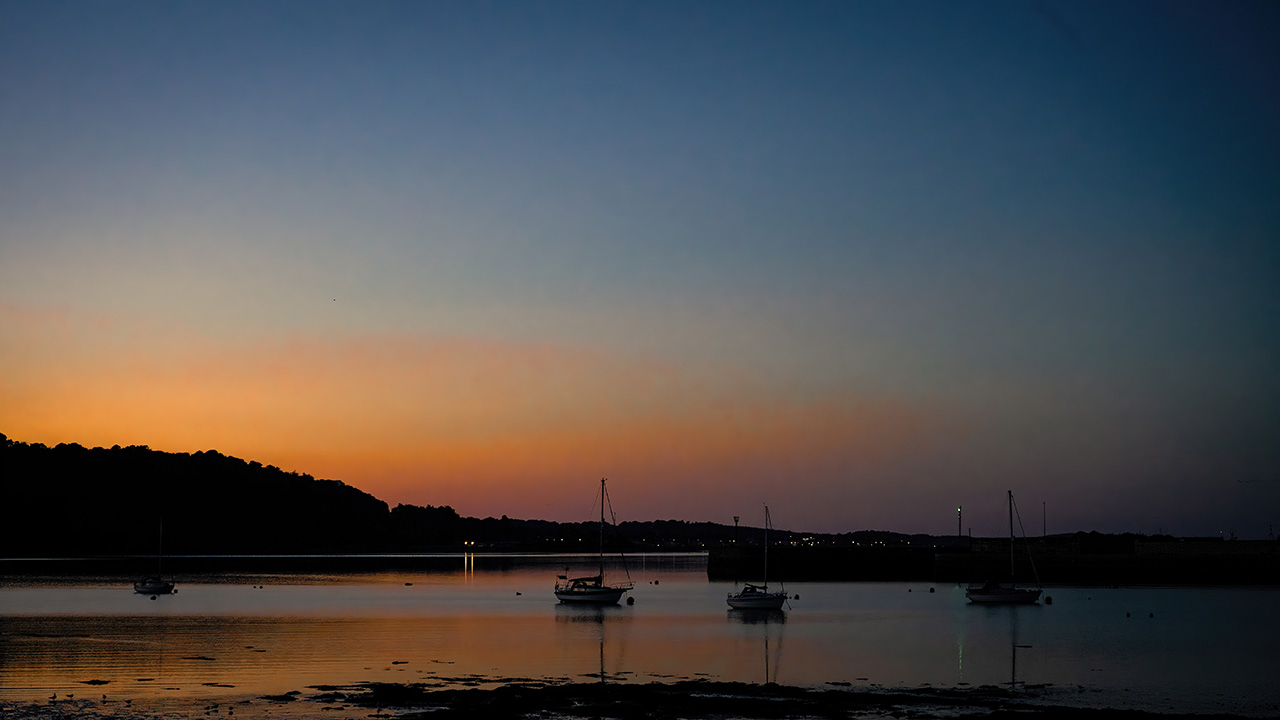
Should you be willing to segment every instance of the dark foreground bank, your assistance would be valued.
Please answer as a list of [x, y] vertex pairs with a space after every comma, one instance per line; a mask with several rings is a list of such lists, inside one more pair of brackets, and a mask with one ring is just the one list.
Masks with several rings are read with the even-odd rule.
[[554, 684], [532, 681], [515, 681], [493, 688], [440, 689], [423, 684], [363, 683], [350, 686], [318, 686], [274, 696], [219, 703], [203, 699], [158, 708], [120, 701], [61, 699], [36, 705], [0, 701], [0, 717], [22, 720], [169, 720], [177, 718], [322, 718], [330, 720], [349, 718], [395, 718], [405, 720], [447, 720], [451, 718], [615, 718], [622, 720], [687, 718], [693, 720], [731, 718], [780, 720], [806, 718], [914, 718], [920, 720], [966, 718], [1101, 718], [1125, 720], [1230, 719], [1244, 716], [1225, 714], [1150, 713], [1141, 710], [1079, 707], [1047, 699], [1034, 688], [1015, 691], [993, 686], [964, 689], [867, 690], [835, 686], [821, 691], [794, 687], [694, 680], [643, 684], [582, 683]]

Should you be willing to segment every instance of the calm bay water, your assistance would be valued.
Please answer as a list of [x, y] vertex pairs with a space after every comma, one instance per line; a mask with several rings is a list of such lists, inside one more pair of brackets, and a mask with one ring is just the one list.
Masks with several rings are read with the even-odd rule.
[[444, 686], [500, 683], [512, 679], [636, 682], [696, 678], [822, 687], [829, 683], [882, 687], [1002, 685], [1056, 703], [1191, 712], [1280, 713], [1280, 624], [1274, 621], [1280, 590], [1221, 588], [1050, 588], [1051, 606], [970, 607], [960, 587], [897, 583], [790, 583], [786, 590], [799, 596], [784, 613], [754, 614], [728, 610], [723, 598], [735, 584], [707, 581], [704, 556], [641, 556], [626, 561], [636, 588], [634, 605], [595, 609], [559, 605], [551, 594], [554, 575], [568, 567], [588, 570], [590, 558], [458, 556], [454, 568], [430, 572], [177, 576], [179, 593], [151, 600], [117, 578], [7, 580], [0, 589], [0, 699], [41, 700], [55, 693], [147, 700], [248, 697], [365, 681], [430, 682]]

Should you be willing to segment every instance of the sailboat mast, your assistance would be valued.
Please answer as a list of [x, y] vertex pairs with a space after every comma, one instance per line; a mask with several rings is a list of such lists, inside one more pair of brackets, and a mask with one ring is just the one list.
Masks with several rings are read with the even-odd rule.
[[601, 577], [601, 582], [603, 582], [603, 542], [604, 520], [604, 507], [606, 500], [606, 492], [605, 484], [606, 478], [602, 478], [601, 482], [600, 513], [600, 524], [599, 531], [600, 535], [599, 548], [599, 573]]
[[159, 535], [157, 559], [157, 576], [161, 576], [162, 572], [163, 538], [163, 519], [161, 516], [159, 524]]
[[1009, 532], [1010, 540], [1010, 577], [1011, 581], [1015, 577], [1014, 563], [1015, 559], [1014, 554], [1014, 540], [1013, 517], [1013, 502], [1011, 489], [1008, 493]]
[[768, 507], [769, 506], [765, 505], [765, 521], [764, 544], [764, 578], [763, 585], [767, 590], [768, 564], [768, 531], [770, 523], [770, 517]]

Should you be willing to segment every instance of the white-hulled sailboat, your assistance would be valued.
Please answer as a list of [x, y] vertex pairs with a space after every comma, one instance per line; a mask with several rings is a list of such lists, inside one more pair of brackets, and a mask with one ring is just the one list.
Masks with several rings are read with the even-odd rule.
[[[1031, 588], [1014, 585], [1014, 550], [1015, 538], [1013, 525], [1014, 503], [1012, 492], [1008, 491], [1010, 551], [1010, 569], [1008, 582], [990, 581], [983, 585], [970, 586], [966, 591], [966, 595], [971, 603], [988, 604], [1033, 604], [1037, 603], [1043, 591], [1040, 587]], [[1039, 587], [1039, 579], [1032, 560], [1031, 564], [1033, 572], [1036, 576], [1036, 583]]]
[[768, 506], [766, 504], [765, 510], [764, 545], [764, 565], [763, 582], [759, 585], [745, 583], [741, 591], [727, 594], [727, 604], [734, 609], [779, 610], [788, 599], [788, 594], [784, 591], [771, 592], [768, 588], [768, 533], [771, 523]]
[[160, 524], [160, 533], [157, 556], [157, 571], [155, 575], [146, 576], [141, 580], [134, 583], [135, 593], [151, 595], [170, 594], [176, 592], [174, 582], [164, 580], [161, 571], [163, 551], [163, 520]]
[[596, 575], [570, 578], [566, 575], [558, 575], [554, 593], [561, 603], [602, 605], [617, 604], [625, 593], [633, 589], [634, 584], [629, 578], [624, 582], [609, 584], [605, 582], [603, 555], [603, 537], [605, 524], [604, 513], [605, 504], [609, 503], [611, 518], [613, 513], [607, 494], [606, 479], [602, 477], [600, 504], [601, 511], [600, 520], [600, 538], [598, 571]]

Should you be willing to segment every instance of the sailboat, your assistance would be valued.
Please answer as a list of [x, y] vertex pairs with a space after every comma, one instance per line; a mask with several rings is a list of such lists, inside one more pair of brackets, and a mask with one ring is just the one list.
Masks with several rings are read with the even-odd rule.
[[160, 535], [157, 556], [157, 570], [155, 575], [149, 575], [134, 584], [135, 593], [151, 595], [168, 594], [176, 592], [175, 585], [172, 581], [164, 581], [161, 570], [163, 543], [163, 520], [160, 524]]
[[612, 508], [607, 496], [606, 479], [602, 477], [600, 504], [601, 511], [600, 520], [600, 543], [598, 571], [596, 575], [571, 578], [566, 575], [558, 575], [554, 593], [561, 603], [569, 603], [602, 605], [617, 604], [625, 593], [633, 589], [634, 583], [629, 579], [625, 582], [606, 584], [604, 573], [603, 537], [605, 524], [604, 511], [605, 504], [609, 502], [612, 517]]
[[745, 583], [741, 591], [727, 594], [727, 603], [732, 609], [779, 610], [789, 598], [785, 591], [771, 592], [768, 588], [768, 533], [771, 523], [768, 506], [766, 504], [765, 510], [764, 545], [764, 568], [763, 583], [759, 585]]
[[[1013, 525], [1014, 503], [1012, 492], [1008, 491], [1010, 549], [1010, 563], [1009, 582], [1000, 582], [992, 581], [980, 586], [971, 586], [966, 590], [966, 595], [971, 603], [995, 604], [1033, 604], [1037, 603], [1043, 591], [1041, 588], [1028, 588], [1018, 587], [1013, 583], [1014, 575], [1014, 550], [1015, 538]], [[1038, 573], [1036, 573], [1036, 584], [1039, 585]], [[1034, 561], [1032, 567], [1034, 573]]]

